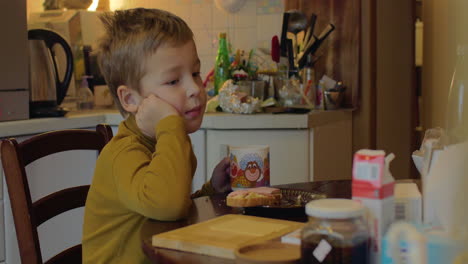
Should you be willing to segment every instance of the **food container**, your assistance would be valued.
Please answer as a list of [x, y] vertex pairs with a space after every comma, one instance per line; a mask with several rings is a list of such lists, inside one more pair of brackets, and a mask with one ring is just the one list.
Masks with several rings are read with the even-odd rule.
[[301, 234], [301, 263], [306, 264], [313, 264], [317, 263], [326, 264], [369, 264], [369, 240], [370, 236], [368, 230], [367, 225], [364, 219], [364, 207], [359, 202], [347, 199], [321, 199], [310, 202], [306, 205], [306, 212], [309, 218], [308, 222]]
[[243, 80], [236, 83], [239, 87], [239, 91], [243, 92], [252, 97], [257, 98], [261, 101], [262, 101], [266, 98], [265, 95], [265, 86], [266, 82], [262, 80]]
[[323, 92], [325, 110], [333, 110], [337, 109], [341, 107], [344, 96], [344, 91], [337, 91], [327, 90]]

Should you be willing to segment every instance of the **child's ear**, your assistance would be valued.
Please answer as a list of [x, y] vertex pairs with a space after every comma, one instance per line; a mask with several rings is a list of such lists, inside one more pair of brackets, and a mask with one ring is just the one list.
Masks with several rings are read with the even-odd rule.
[[137, 91], [128, 87], [129, 86], [122, 85], [117, 88], [117, 94], [120, 102], [123, 108], [124, 109], [128, 112], [133, 114], [137, 112], [138, 107], [141, 101], [141, 97]]

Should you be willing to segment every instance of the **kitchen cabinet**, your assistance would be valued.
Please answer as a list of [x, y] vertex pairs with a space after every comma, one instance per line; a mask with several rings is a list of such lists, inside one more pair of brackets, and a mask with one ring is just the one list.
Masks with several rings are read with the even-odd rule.
[[3, 184], [3, 180], [2, 182], [3, 176], [3, 170], [1, 162], [0, 165], [0, 214], [0, 264], [5, 260], [5, 239], [4, 241], [5, 233], [5, 214], [4, 201]]
[[213, 114], [203, 122], [202, 129], [206, 131], [206, 171], [210, 173], [222, 157], [228, 156], [228, 145], [265, 144], [270, 146], [270, 154], [271, 184], [285, 184], [299, 182], [341, 179], [351, 179], [352, 155], [352, 111], [333, 111], [313, 112], [302, 115], [277, 115], [265, 114], [249, 115]]
[[189, 135], [190, 136], [194, 153], [197, 158], [197, 168], [195, 173], [193, 177], [192, 186], [192, 193], [200, 189], [206, 181], [210, 179], [211, 177], [212, 170], [206, 171], [206, 151], [205, 147], [206, 143], [206, 130], [199, 130]]
[[0, 121], [26, 119], [29, 117], [29, 76], [28, 65], [29, 61], [28, 56], [28, 40], [26, 20], [26, 0], [19, 1], [0, 1], [0, 30], [3, 36], [0, 45], [0, 105]]
[[206, 144], [207, 156], [207, 170], [211, 172], [222, 158], [228, 156], [228, 145], [246, 145], [250, 144], [259, 145], [269, 145], [270, 149], [270, 180], [272, 185], [292, 183], [295, 182], [305, 182], [309, 181], [309, 133], [308, 129], [293, 129], [291, 130], [207, 130], [207, 140]]

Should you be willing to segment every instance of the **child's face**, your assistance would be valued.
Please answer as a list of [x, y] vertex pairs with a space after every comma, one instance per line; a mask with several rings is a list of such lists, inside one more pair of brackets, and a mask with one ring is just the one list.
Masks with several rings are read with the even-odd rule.
[[202, 80], [200, 74], [200, 63], [194, 42], [190, 41], [185, 44], [175, 47], [167, 45], [160, 46], [154, 54], [148, 58], [146, 65], [146, 72], [141, 81], [141, 97], [147, 97], [150, 93], [155, 95], [173, 106], [185, 120], [186, 129], [188, 133], [195, 132], [200, 128], [206, 104], [206, 94], [203, 88]]

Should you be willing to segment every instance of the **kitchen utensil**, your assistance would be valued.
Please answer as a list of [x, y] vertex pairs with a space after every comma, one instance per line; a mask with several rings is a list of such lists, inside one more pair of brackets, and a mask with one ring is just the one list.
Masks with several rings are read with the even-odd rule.
[[231, 186], [233, 190], [245, 189], [249, 188], [265, 186], [270, 186], [269, 147], [268, 145], [229, 145], [230, 168]]
[[235, 250], [241, 246], [252, 243], [260, 242], [276, 238], [302, 227], [304, 223], [282, 220], [265, 218], [252, 216], [228, 214], [202, 222], [163, 233], [152, 236], [152, 246], [191, 252], [224, 258], [235, 259]]
[[[67, 92], [73, 71], [73, 57], [71, 49], [67, 42], [58, 34], [52, 31], [43, 29], [32, 29], [28, 31], [30, 63], [29, 65], [30, 79], [30, 117], [47, 117], [62, 116], [67, 112], [59, 106], [62, 102]], [[57, 44], [65, 51], [66, 61], [66, 68], [63, 80], [59, 79], [58, 69], [60, 68], [55, 57], [53, 47]]]
[[307, 27], [307, 18], [304, 13], [298, 10], [289, 10], [288, 13], [290, 14], [288, 22], [288, 32], [292, 33], [294, 35], [293, 42], [293, 50], [294, 58], [296, 58], [296, 55], [298, 51], [298, 48], [300, 45], [298, 41], [298, 33], [305, 30]]
[[307, 61], [307, 58], [308, 54], [314, 54], [321, 45], [326, 38], [330, 35], [330, 33], [334, 31], [335, 27], [334, 25], [330, 23], [321, 33], [315, 40], [311, 40], [310, 44], [308, 44], [308, 46], [302, 55], [298, 60], [298, 62], [299, 68], [303, 68]]
[[297, 70], [295, 67], [294, 57], [293, 46], [293, 42], [291, 39], [287, 39], [287, 44], [288, 68], [288, 76], [289, 78], [294, 75], [297, 71]]
[[272, 60], [276, 62], [277, 63], [279, 63], [280, 59], [280, 46], [279, 41], [277, 35], [273, 36], [271, 44], [271, 54]]
[[284, 13], [283, 14], [283, 18], [281, 35], [280, 42], [280, 53], [281, 57], [287, 57], [287, 44], [286, 46], [287, 41], [288, 23], [290, 14], [286, 12]]
[[239, 87], [239, 91], [242, 92], [246, 93], [246, 95], [251, 96], [255, 98], [258, 98], [262, 102], [265, 98], [266, 86], [266, 82], [263, 80], [241, 80], [236, 83]]
[[340, 108], [344, 97], [344, 90], [337, 91], [333, 91], [327, 90], [323, 92], [324, 96], [324, 105], [326, 110], [334, 110]]
[[307, 28], [307, 32], [305, 36], [303, 42], [305, 48], [305, 44], [307, 44], [314, 35], [314, 30], [317, 17], [317, 15], [313, 13], [312, 14], [310, 20], [309, 27]]
[[307, 27], [307, 19], [306, 15], [302, 12], [298, 10], [288, 10], [290, 11], [286, 11], [291, 15], [289, 15], [288, 26], [287, 30], [295, 35], [296, 35], [301, 31], [306, 29]]

